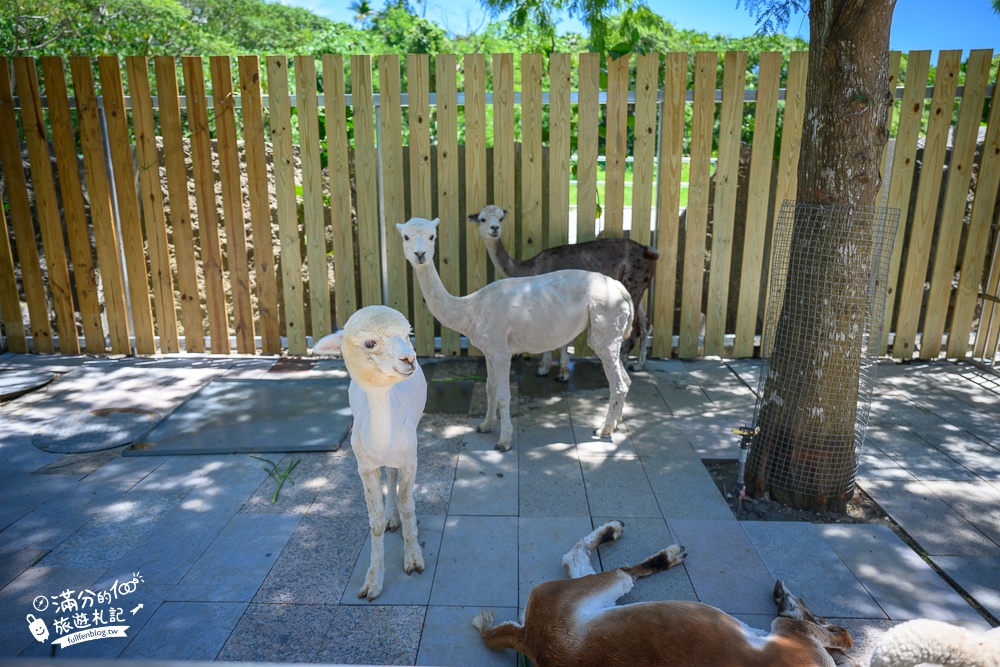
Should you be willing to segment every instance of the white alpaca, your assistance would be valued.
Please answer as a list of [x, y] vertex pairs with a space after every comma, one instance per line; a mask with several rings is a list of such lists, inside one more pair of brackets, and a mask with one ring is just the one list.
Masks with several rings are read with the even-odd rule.
[[964, 628], [939, 621], [920, 619], [906, 622], [892, 628], [881, 637], [871, 660], [871, 667], [913, 667], [924, 664], [940, 665], [944, 667], [1000, 667], [1000, 628], [995, 628], [983, 634], [974, 633]]
[[[313, 354], [342, 355], [350, 375], [349, 399], [354, 421], [351, 436], [351, 444], [364, 487], [372, 537], [371, 562], [358, 597], [373, 600], [381, 594], [384, 575], [384, 552], [383, 535], [386, 528], [393, 532], [401, 523], [404, 542], [404, 570], [408, 573], [424, 571], [424, 561], [419, 543], [413, 491], [417, 461], [417, 427], [426, 402], [427, 385], [409, 338], [410, 324], [399, 311], [383, 306], [369, 306], [357, 311], [350, 317], [342, 330], [324, 337], [313, 347]], [[383, 504], [381, 466], [386, 466], [388, 493]]]
[[632, 322], [633, 310], [630, 296], [620, 282], [598, 273], [578, 270], [564, 270], [537, 276], [500, 280], [464, 297], [455, 297], [447, 292], [433, 263], [435, 235], [439, 220], [414, 219], [396, 226], [403, 238], [404, 254], [412, 266], [428, 309], [443, 325], [467, 336], [471, 344], [483, 351], [487, 365], [487, 415], [477, 430], [488, 433], [495, 429], [499, 409], [501, 430], [496, 450], [505, 451], [511, 448], [512, 432], [509, 379], [511, 356], [517, 353], [541, 353], [564, 346], [589, 326], [588, 343], [601, 360], [610, 387], [610, 401], [604, 423], [594, 434], [609, 436], [617, 426], [630, 382], [619, 357], [622, 340]]

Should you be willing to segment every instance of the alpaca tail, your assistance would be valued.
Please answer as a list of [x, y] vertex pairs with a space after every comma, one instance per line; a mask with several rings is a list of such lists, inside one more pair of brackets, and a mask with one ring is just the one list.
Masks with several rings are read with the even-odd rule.
[[961, 627], [938, 621], [922, 619], [907, 622], [892, 628], [881, 637], [871, 660], [871, 667], [912, 667], [927, 663], [941, 665], [945, 667], [991, 667], [1000, 665], [1000, 647], [991, 647], [978, 636]]
[[491, 649], [498, 650], [510, 648], [522, 653], [526, 653], [526, 648], [524, 644], [524, 627], [516, 622], [509, 621], [495, 625], [495, 617], [493, 613], [488, 611], [482, 611], [473, 618], [472, 625], [480, 631], [483, 640]]

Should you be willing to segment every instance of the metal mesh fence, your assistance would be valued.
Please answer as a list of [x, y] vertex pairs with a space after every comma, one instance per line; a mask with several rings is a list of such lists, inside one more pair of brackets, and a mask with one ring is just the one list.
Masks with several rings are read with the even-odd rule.
[[[900, 210], [874, 207], [812, 206], [786, 200], [781, 207], [772, 245], [772, 272], [762, 340], [762, 361], [753, 426], [761, 428], [750, 454], [750, 468], [768, 485], [793, 493], [829, 498], [850, 496], [857, 472], [857, 455], [865, 439], [877, 359], [881, 352], [887, 293], [886, 282]], [[782, 337], [775, 339], [780, 322]], [[794, 236], [795, 256], [791, 255]]]

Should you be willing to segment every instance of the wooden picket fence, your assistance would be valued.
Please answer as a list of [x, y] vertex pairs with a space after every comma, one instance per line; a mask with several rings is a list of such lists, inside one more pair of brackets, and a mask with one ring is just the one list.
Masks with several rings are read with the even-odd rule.
[[[485, 248], [464, 217], [491, 202], [516, 213], [503, 242], [521, 258], [568, 241], [625, 233], [662, 254], [650, 298], [653, 357], [755, 354], [769, 267], [769, 237], [782, 200], [795, 197], [808, 54], [762, 53], [753, 90], [746, 90], [746, 52], [642, 54], [609, 61], [605, 87], [598, 54], [541, 54], [434, 56], [384, 56], [210, 57], [0, 59], [0, 140], [6, 233], [0, 236], [0, 314], [9, 351], [138, 354], [186, 352], [298, 354], [364, 304], [385, 303], [409, 315], [420, 355], [463, 352], [461, 336], [435, 324], [403, 257], [394, 224], [413, 216], [442, 218], [437, 256], [444, 285], [453, 293], [469, 293], [493, 278]], [[967, 201], [982, 112], [997, 90], [989, 78], [991, 50], [975, 50], [969, 56], [963, 88], [957, 90], [962, 51], [941, 51], [935, 81], [928, 82], [930, 51], [910, 52], [905, 82], [898, 83], [900, 53], [891, 56], [891, 88], [898, 93], [894, 152], [880, 203], [903, 210], [888, 289], [893, 307], [884, 345], [895, 357], [995, 359], [1000, 331], [1000, 256], [995, 211], [1000, 177], [1000, 106], [992, 102], [973, 202]], [[750, 174], [740, 182], [741, 124], [748, 103], [754, 116]], [[625, 207], [627, 162], [632, 163], [632, 206]], [[919, 139], [923, 139], [921, 176], [914, 180]], [[745, 225], [737, 214], [739, 196], [745, 195]], [[687, 213], [679, 215], [682, 186], [687, 190]], [[955, 100], [960, 103], [958, 124], [950, 128]], [[682, 162], [690, 161], [690, 177], [682, 184]], [[603, 196], [596, 166], [605, 162]], [[720, 56], [724, 65], [721, 91], [716, 82]]]

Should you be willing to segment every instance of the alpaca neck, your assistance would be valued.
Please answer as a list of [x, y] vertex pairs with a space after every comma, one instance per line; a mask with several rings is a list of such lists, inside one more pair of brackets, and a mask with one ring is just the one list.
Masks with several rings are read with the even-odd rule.
[[414, 266], [414, 271], [421, 288], [422, 295], [429, 309], [436, 319], [444, 326], [453, 330], [468, 335], [474, 317], [461, 298], [456, 297], [447, 292], [433, 263], [430, 262]]
[[392, 418], [392, 411], [390, 398], [392, 385], [384, 386], [363, 386], [367, 400], [368, 414], [366, 440], [375, 450], [383, 450], [391, 446]]
[[486, 239], [486, 245], [488, 253], [496, 268], [506, 277], [520, 277], [530, 275], [523, 267], [522, 264], [510, 256], [506, 250], [501, 238], [495, 239]]

